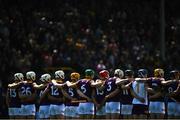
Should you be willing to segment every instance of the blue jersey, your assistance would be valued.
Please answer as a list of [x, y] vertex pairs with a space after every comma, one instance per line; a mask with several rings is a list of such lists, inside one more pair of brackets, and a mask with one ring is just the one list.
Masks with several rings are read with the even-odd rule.
[[8, 100], [9, 104], [9, 107], [21, 107], [21, 103], [18, 92], [19, 87], [14, 89], [12, 88], [8, 88], [8, 93], [9, 99], [8, 97], [9, 102]]
[[[174, 92], [177, 88], [179, 83], [177, 82], [179, 81], [176, 81], [169, 84], [170, 85], [165, 86], [165, 92], [170, 94], [170, 93]], [[172, 98], [174, 97], [168, 97], [167, 100], [168, 98], [168, 102], [175, 102], [176, 100]], [[175, 96], [175, 98], [176, 98], [176, 97]]]
[[[109, 78], [109, 79], [105, 81], [105, 94], [107, 95], [111, 93], [112, 92], [117, 89], [116, 81], [116, 77], [112, 77], [114, 78]], [[118, 102], [119, 101], [119, 97], [120, 96], [116, 95], [113, 97], [108, 99], [107, 102], [111, 101], [112, 102]]]
[[[56, 98], [61, 98], [62, 99], [63, 98], [63, 94], [60, 88], [56, 87], [51, 83], [50, 83], [48, 87], [49, 87], [50, 91], [49, 89], [49, 95]], [[62, 102], [52, 101], [50, 102], [53, 104], [63, 104], [63, 100]]]
[[[90, 98], [91, 98], [92, 93], [92, 89], [90, 80], [84, 79], [80, 79], [82, 80], [79, 80], [77, 85], [79, 89], [82, 93]], [[86, 100], [86, 98], [81, 98], [82, 100]]]
[[[35, 92], [35, 90], [33, 86], [33, 83], [24, 83], [20, 84], [20, 86], [19, 91], [21, 95], [27, 97], [27, 98], [31, 98], [32, 96]], [[22, 104], [34, 104], [35, 102], [35, 100], [25, 101], [27, 100], [21, 100], [22, 102]]]

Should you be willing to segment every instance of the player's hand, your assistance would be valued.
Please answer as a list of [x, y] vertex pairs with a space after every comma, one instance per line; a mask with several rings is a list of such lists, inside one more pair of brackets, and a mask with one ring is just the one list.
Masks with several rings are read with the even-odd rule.
[[107, 94], [105, 97], [105, 102], [109, 97]]
[[79, 99], [75, 98], [72, 98], [72, 101], [77, 101]]
[[87, 97], [88, 102], [92, 102], [92, 99], [88, 98]]
[[139, 98], [140, 102], [144, 103], [145, 101], [145, 99], [143, 98]]

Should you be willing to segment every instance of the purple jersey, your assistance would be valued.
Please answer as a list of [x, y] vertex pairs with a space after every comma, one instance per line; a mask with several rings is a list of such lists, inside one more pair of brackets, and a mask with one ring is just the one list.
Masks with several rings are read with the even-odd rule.
[[101, 89], [95, 88], [95, 98], [98, 104], [99, 104], [104, 100], [105, 96], [105, 89], [99, 90]]
[[[65, 84], [64, 89], [68, 94], [70, 96], [73, 98], [77, 98], [78, 100], [79, 96], [77, 93], [77, 92], [75, 88], [71, 88], [66, 85]], [[67, 99], [66, 100], [66, 106], [77, 106], [80, 104], [78, 103], [71, 103], [71, 100]]]
[[[82, 80], [79, 80], [77, 85], [80, 90], [82, 93], [90, 98], [91, 98], [92, 93], [92, 89], [90, 80], [84, 79], [80, 79]], [[83, 101], [85, 98], [82, 98]]]
[[9, 107], [21, 107], [21, 103], [18, 92], [18, 88], [15, 89], [9, 88], [8, 89], [9, 103]]
[[[119, 88], [120, 90], [120, 95], [119, 93], [120, 101], [123, 105], [124, 104], [132, 104], [133, 98], [133, 97], [130, 90], [131, 88], [132, 90], [132, 83], [130, 86], [130, 89], [123, 89], [121, 87]], [[127, 81], [123, 84], [126, 85], [130, 83], [130, 81]]]
[[[50, 83], [48, 87], [49, 87], [50, 91], [49, 89], [49, 95], [56, 98], [61, 98], [62, 100], [63, 96], [62, 92], [60, 88], [56, 87], [51, 83]], [[63, 104], [63, 100], [62, 102], [52, 101], [50, 102], [53, 104]]]
[[[165, 92], [167, 93], [171, 93], [175, 91], [177, 89], [178, 85], [178, 81], [176, 81], [169, 84], [170, 85], [165, 86]], [[176, 100], [177, 99], [170, 98], [168, 98], [168, 102], [175, 102]], [[176, 96], [174, 97], [176, 98]]]
[[[112, 77], [114, 78], [109, 78], [109, 79], [105, 81], [105, 94], [107, 95], [111, 93], [112, 92], [117, 89], [117, 86], [115, 82], [116, 82], [116, 77]], [[119, 102], [119, 97], [120, 96], [116, 95], [113, 97], [108, 99], [107, 101], [110, 102], [108, 101], [115, 102]]]
[[[20, 94], [27, 97], [31, 97], [35, 92], [35, 90], [33, 86], [33, 83], [22, 83], [21, 85], [20, 83], [20, 87], [19, 90]], [[35, 102], [35, 100], [28, 101], [28, 102], [23, 100], [22, 103], [23, 104], [34, 104]]]
[[[50, 103], [48, 99], [48, 98], [47, 94], [40, 102], [39, 100], [40, 103], [38, 104], [43, 105], [49, 105]], [[40, 99], [43, 93], [46, 88], [46, 87], [45, 85], [42, 89], [38, 89], [37, 92], [38, 98]]]
[[[150, 78], [152, 79], [148, 82], [148, 86], [154, 90], [156, 92], [162, 92], [163, 88], [162, 84], [161, 83], [161, 78]], [[161, 96], [157, 98], [150, 99], [150, 101], [164, 101], [164, 97]], [[150, 94], [149, 94], [150, 96], [152, 95]]]

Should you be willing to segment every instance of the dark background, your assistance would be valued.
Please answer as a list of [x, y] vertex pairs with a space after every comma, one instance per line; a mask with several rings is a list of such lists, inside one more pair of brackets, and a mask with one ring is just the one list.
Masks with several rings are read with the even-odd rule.
[[162, 59], [160, 53], [161, 46], [160, 37], [160, 0], [78, 0], [0, 0], [0, 81], [2, 84], [0, 101], [1, 107], [1, 116], [5, 117], [7, 113], [5, 103], [4, 105], [7, 84], [12, 82], [14, 73], [19, 72], [25, 73], [30, 70], [37, 72], [37, 79], [42, 74], [48, 72], [53, 75], [54, 71], [60, 69], [64, 69], [67, 76], [66, 79], [68, 79], [69, 73], [73, 71], [77, 71], [81, 73], [87, 68], [92, 68], [98, 72], [103, 67], [97, 67], [100, 63], [112, 73], [113, 69], [120, 68], [123, 70], [128, 69], [132, 69], [135, 71], [140, 68], [145, 68], [149, 70], [149, 75], [152, 76], [153, 70], [158, 67], [163, 68], [165, 71], [166, 78], [168, 78], [168, 71], [175, 69], [179, 69], [180, 61], [179, 52], [180, 54], [180, 18], [179, 14], [180, 8], [180, 0], [165, 0], [165, 60]]

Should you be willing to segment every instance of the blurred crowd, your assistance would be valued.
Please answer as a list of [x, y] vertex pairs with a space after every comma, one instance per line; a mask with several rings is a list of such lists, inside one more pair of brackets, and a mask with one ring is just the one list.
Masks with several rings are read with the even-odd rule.
[[167, 9], [165, 10], [167, 14], [166, 19], [166, 48], [165, 61], [162, 60], [160, 54], [160, 0], [106, 0], [102, 1], [92, 0], [33, 0], [29, 1], [21, 0], [0, 0], [0, 53], [1, 57], [0, 62], [0, 80], [4, 86], [11, 81], [12, 75], [16, 72], [25, 72], [29, 70], [33, 70], [39, 73], [45, 69], [43, 68], [65, 66], [69, 66], [79, 71], [83, 70], [86, 68], [92, 68], [98, 70], [104, 68], [111, 70], [117, 68], [125, 69], [129, 68], [132, 69], [145, 68], [151, 71], [153, 68], [160, 67], [167, 70], [170, 69], [178, 68], [180, 64], [180, 57], [178, 56], [180, 52], [180, 41], [178, 40], [180, 37], [180, 19], [176, 16], [171, 15], [174, 6], [166, 2]]

